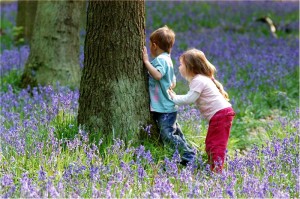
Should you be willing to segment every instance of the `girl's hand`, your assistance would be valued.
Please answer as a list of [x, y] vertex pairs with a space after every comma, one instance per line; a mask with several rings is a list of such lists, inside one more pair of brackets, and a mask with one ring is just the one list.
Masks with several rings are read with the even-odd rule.
[[174, 82], [173, 81], [169, 89], [171, 89], [171, 90], [175, 88], [176, 87], [176, 83]]
[[175, 98], [176, 97], [176, 93], [170, 88], [168, 90], [168, 94], [170, 95], [171, 99]]
[[147, 49], [144, 45], [143, 52], [143, 61], [144, 63], [149, 62], [149, 57], [148, 56]]

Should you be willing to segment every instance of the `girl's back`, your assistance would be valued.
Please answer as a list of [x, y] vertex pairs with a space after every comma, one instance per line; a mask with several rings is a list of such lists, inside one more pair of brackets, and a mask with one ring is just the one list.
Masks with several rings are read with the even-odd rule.
[[196, 91], [196, 92], [200, 93], [200, 97], [196, 100], [196, 104], [200, 110], [201, 114], [207, 119], [210, 120], [213, 115], [218, 111], [225, 108], [230, 107], [231, 107], [231, 105], [224, 97], [219, 91], [214, 82], [209, 77], [202, 75], [198, 74], [191, 80], [190, 85], [190, 90]]

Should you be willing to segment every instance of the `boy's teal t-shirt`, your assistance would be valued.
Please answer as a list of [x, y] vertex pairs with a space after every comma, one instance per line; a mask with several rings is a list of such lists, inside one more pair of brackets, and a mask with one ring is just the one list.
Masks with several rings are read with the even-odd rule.
[[177, 111], [177, 107], [171, 99], [167, 91], [170, 87], [172, 83], [172, 82], [176, 83], [176, 78], [174, 73], [173, 64], [169, 54], [165, 52], [164, 52], [152, 60], [151, 64], [162, 74], [162, 78], [159, 81], [154, 79], [150, 74], [149, 77], [149, 83], [150, 101], [151, 111], [153, 111], [161, 113], [168, 113], [175, 112]]

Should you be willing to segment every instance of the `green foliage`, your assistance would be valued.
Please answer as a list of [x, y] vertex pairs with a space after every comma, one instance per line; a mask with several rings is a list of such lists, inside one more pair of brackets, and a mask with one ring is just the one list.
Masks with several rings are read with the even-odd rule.
[[176, 83], [176, 87], [174, 89], [175, 92], [179, 94], [183, 94], [188, 92], [189, 88], [188, 86], [188, 82], [185, 80], [181, 80], [183, 81], [177, 81]]
[[1, 47], [0, 52], [3, 53], [1, 52], [5, 49], [10, 49], [14, 46], [18, 46], [26, 44], [25, 43], [25, 41], [23, 37], [22, 36], [24, 32], [24, 27], [20, 26], [21, 27], [14, 26], [9, 20], [5, 20], [7, 19], [1, 17], [1, 28], [2, 32], [0, 35]]
[[11, 34], [11, 30], [13, 29], [13, 25], [10, 21], [5, 19], [1, 17], [1, 29], [2, 33], [0, 34], [1, 48], [0, 50], [1, 54], [4, 49], [10, 49], [14, 44], [13, 39], [13, 34]]
[[12, 70], [8, 73], [2, 76], [1, 77], [0, 81], [1, 83], [0, 87], [0, 91], [5, 92], [7, 92], [8, 88], [8, 85], [10, 85], [14, 88], [18, 90], [19, 86], [21, 82], [21, 78], [22, 72], [19, 70], [13, 69], [15, 70]]
[[61, 110], [53, 120], [51, 124], [52, 125], [55, 127], [55, 131], [54, 133], [57, 139], [61, 140], [68, 139], [66, 140], [73, 139], [74, 139], [76, 135], [77, 135], [79, 130], [76, 119], [77, 119], [75, 116], [68, 113], [63, 110]]
[[20, 26], [16, 27], [13, 27], [13, 38], [16, 38], [14, 42], [15, 42], [15, 46], [20, 46], [25, 44], [25, 39], [21, 37], [23, 35], [24, 31], [24, 27]]

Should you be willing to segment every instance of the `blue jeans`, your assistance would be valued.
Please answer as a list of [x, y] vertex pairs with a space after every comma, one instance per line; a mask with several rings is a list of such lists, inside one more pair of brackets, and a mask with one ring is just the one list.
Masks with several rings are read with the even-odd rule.
[[168, 144], [172, 146], [173, 148], [177, 148], [179, 151], [181, 155], [182, 161], [189, 162], [193, 160], [195, 156], [195, 154], [193, 150], [189, 145], [186, 140], [180, 128], [178, 123], [176, 122], [177, 116], [177, 112], [169, 113], [163, 113], [153, 112], [153, 115], [154, 119], [157, 123], [160, 131], [160, 135], [164, 144]]

